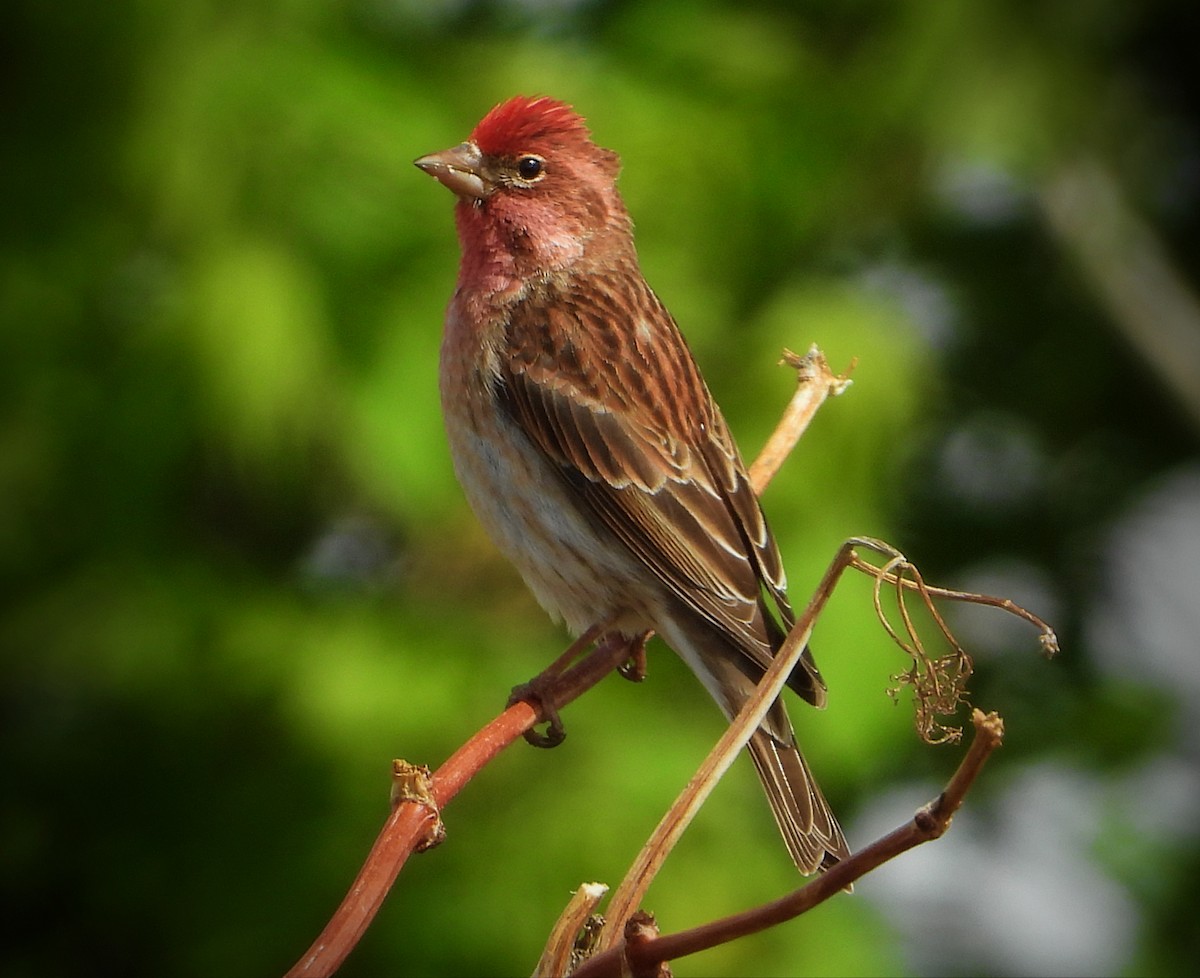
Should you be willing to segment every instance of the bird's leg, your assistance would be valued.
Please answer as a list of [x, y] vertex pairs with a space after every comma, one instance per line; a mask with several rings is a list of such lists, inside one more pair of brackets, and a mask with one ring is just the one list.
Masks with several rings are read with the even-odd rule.
[[654, 632], [649, 630], [627, 640], [629, 648], [629, 657], [618, 669], [619, 674], [624, 678], [632, 682], [642, 682], [647, 675], [646, 643]]

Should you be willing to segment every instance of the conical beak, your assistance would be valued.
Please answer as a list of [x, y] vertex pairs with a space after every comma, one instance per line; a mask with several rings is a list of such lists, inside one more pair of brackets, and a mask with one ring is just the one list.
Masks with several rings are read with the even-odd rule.
[[414, 165], [436, 179], [459, 197], [481, 200], [486, 198], [493, 189], [493, 184], [484, 175], [482, 169], [482, 153], [474, 143], [468, 141], [450, 149], [424, 156], [414, 161]]

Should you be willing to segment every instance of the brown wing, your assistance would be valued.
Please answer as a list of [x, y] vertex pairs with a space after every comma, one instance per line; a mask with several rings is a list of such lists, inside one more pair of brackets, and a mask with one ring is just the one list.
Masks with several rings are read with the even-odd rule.
[[[754, 678], [762, 672], [794, 616], [785, 594], [786, 583], [781, 560], [732, 438], [672, 318], [643, 280], [626, 269], [624, 273], [590, 278], [587, 292], [549, 292], [523, 302], [512, 317], [501, 353], [497, 393], [512, 418], [577, 488], [582, 501], [684, 604], [726, 634], [747, 657], [746, 672]], [[821, 705], [825, 687], [808, 656], [789, 683], [804, 697]], [[764, 589], [783, 622], [782, 630], [766, 606]]]

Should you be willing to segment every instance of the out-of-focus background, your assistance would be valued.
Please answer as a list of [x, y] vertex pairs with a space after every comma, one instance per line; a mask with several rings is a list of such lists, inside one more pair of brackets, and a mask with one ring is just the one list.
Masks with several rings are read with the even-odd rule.
[[[451, 476], [435, 388], [440, 325], [457, 266], [449, 195], [409, 161], [462, 140], [489, 106], [516, 92], [561, 96], [587, 115], [599, 143], [617, 149], [646, 274], [681, 323], [748, 457], [756, 453], [792, 389], [779, 352], [820, 343], [837, 369], [859, 358], [849, 394], [828, 404], [764, 500], [801, 604], [843, 537], [871, 533], [900, 546], [934, 582], [1011, 596], [1059, 627], [1063, 656], [1043, 661], [1033, 629], [995, 612], [952, 615], [979, 666], [972, 699], [1006, 716], [1009, 737], [946, 838], [914, 852], [798, 922], [676, 965], [677, 975], [1183, 975], [1195, 971], [1200, 868], [1200, 312], [1200, 142], [1191, 5], [1167, 2], [780, 3], [412, 0], [25, 3], [2, 14], [0, 178], [0, 725], [0, 874], [6, 923], [0, 966], [5, 975], [240, 976], [280, 974], [301, 954], [340, 899], [386, 813], [390, 758], [438, 764], [565, 643], [478, 531]], [[614, 882], [720, 729], [719, 717], [690, 675], [659, 646], [642, 687], [611, 678], [567, 711], [568, 741], [555, 752], [510, 749], [447, 810], [448, 843], [411, 863], [345, 975], [527, 974], [568, 892], [587, 879]], [[862, 578], [841, 588], [813, 641], [832, 694], [827, 712], [792, 709], [809, 757], [855, 845], [901, 823], [953, 770], [962, 748], [922, 746], [884, 690], [904, 662], [875, 625]], [[796, 882], [748, 764], [738, 764], [675, 853], [648, 901], [665, 929], [676, 930], [781, 894]]]

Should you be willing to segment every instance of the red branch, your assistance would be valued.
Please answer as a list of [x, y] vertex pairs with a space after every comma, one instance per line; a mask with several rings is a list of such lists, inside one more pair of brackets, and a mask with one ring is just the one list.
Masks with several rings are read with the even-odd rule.
[[[288, 978], [331, 976], [362, 937], [377, 912], [411, 852], [420, 851], [441, 839], [440, 812], [485, 765], [543, 718], [529, 702], [519, 700], [474, 735], [427, 779], [423, 792], [407, 792], [386, 821], [351, 888], [316, 941], [287, 974]], [[624, 646], [600, 643], [593, 652], [563, 674], [554, 684], [545, 688], [542, 695], [556, 709], [573, 701], [618, 667], [629, 655]]]

